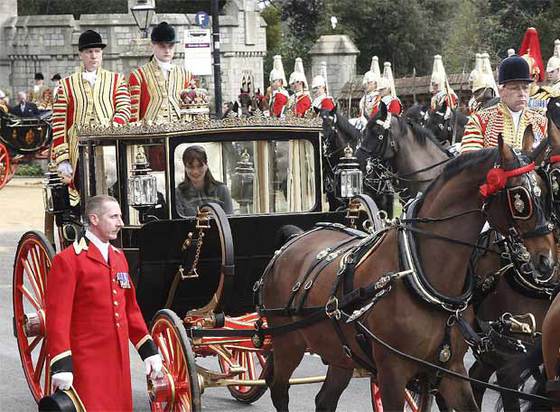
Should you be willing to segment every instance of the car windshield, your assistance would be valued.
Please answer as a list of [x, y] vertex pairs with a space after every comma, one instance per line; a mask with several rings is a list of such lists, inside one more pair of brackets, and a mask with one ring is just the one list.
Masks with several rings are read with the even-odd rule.
[[227, 214], [248, 214], [310, 211], [314, 206], [316, 198], [315, 162], [312, 142], [301, 139], [293, 140], [269, 140], [185, 143], [178, 144], [173, 152], [174, 172], [175, 211], [179, 217], [195, 216], [198, 206], [209, 201], [219, 203]]

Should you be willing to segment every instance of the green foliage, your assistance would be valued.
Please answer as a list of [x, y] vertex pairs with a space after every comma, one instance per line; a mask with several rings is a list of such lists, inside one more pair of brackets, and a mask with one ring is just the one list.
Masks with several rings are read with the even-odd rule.
[[25, 15], [58, 14], [73, 14], [76, 19], [82, 14], [111, 13], [127, 13], [127, 0], [96, 0], [96, 1], [82, 0], [18, 0], [18, 15]]
[[29, 163], [27, 164], [20, 164], [16, 170], [16, 171], [15, 175], [20, 176], [41, 176], [44, 174], [40, 165], [36, 163]]

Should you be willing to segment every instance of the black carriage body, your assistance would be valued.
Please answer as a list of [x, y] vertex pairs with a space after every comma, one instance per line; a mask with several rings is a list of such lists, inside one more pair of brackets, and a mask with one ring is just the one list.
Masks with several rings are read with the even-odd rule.
[[49, 147], [52, 140], [52, 131], [50, 123], [50, 112], [46, 112], [42, 117], [18, 117], [11, 114], [5, 113], [0, 110], [0, 142], [6, 145], [13, 154], [32, 154]]
[[[82, 208], [88, 197], [103, 193], [110, 193], [120, 200], [125, 226], [115, 244], [125, 250], [136, 289], [137, 299], [146, 321], [150, 322], [156, 311], [165, 307], [173, 280], [181, 267], [185, 274], [192, 268], [198, 237], [195, 217], [182, 217], [175, 208], [177, 183], [182, 176], [177, 172], [179, 156], [186, 144], [206, 144], [210, 164], [212, 160], [211, 147], [217, 145], [226, 151], [240, 152], [249, 148], [255, 157], [261, 152], [268, 162], [254, 163], [256, 176], [262, 174], [267, 176], [268, 187], [261, 183], [260, 191], [267, 193], [267, 201], [259, 198], [257, 202], [269, 204], [260, 211], [237, 211], [227, 218], [231, 230], [234, 255], [234, 269], [232, 287], [222, 298], [219, 306], [228, 316], [254, 311], [253, 286], [280, 245], [278, 236], [285, 225], [295, 225], [304, 230], [310, 229], [318, 222], [344, 222], [345, 212], [329, 212], [324, 200], [321, 170], [321, 145], [320, 124], [309, 119], [275, 120], [274, 119], [208, 121], [206, 125], [187, 124], [149, 127], [130, 126], [123, 129], [85, 130], [80, 131], [80, 151], [79, 176]], [[188, 310], [202, 307], [211, 300], [219, 287], [222, 268], [221, 250], [223, 242], [214, 223], [205, 232], [197, 269], [199, 277], [181, 280], [170, 306], [182, 318]], [[148, 154], [159, 147], [159, 155], [152, 157], [154, 167], [164, 180], [158, 198], [161, 204], [156, 214], [158, 218], [143, 224], [139, 222], [139, 214], [126, 202], [129, 195], [127, 182], [132, 166], [134, 149], [143, 146]], [[285, 180], [296, 179], [286, 175], [280, 183], [268, 176], [271, 162], [285, 162], [285, 159], [272, 159], [272, 154], [280, 147], [288, 148], [291, 158], [296, 151], [309, 169], [303, 183], [308, 187], [306, 202], [297, 212], [274, 200], [275, 196], [286, 197]], [[231, 184], [232, 164], [221, 158], [223, 172], [217, 179]], [[194, 238], [193, 244], [185, 250], [184, 245], [190, 232]], [[106, 179], [112, 172], [117, 181]]]

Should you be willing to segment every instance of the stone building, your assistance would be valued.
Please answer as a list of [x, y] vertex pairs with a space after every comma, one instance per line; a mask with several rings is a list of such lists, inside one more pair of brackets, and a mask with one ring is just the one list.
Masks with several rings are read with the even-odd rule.
[[[17, 0], [1, 0], [0, 5], [0, 88], [13, 95], [20, 90], [26, 90], [32, 85], [34, 72], [42, 72], [48, 81], [56, 72], [66, 77], [78, 68], [78, 39], [81, 32], [90, 29], [100, 32], [107, 44], [104, 54], [103, 68], [126, 73], [132, 69], [147, 62], [151, 54], [149, 40], [143, 38], [129, 9], [136, 4], [136, 0], [128, 0], [128, 14], [105, 14], [83, 15], [77, 20], [71, 15], [51, 15], [17, 16]], [[263, 59], [266, 52], [266, 24], [260, 15], [256, 0], [228, 0], [220, 14], [220, 40], [223, 102], [236, 99], [243, 77], [251, 79], [253, 87], [263, 89]], [[175, 26], [179, 40], [183, 39], [185, 30], [195, 27], [193, 14], [156, 14], [152, 26], [164, 20]], [[213, 97], [213, 76], [204, 76], [201, 80]], [[177, 46], [176, 63], [181, 64], [184, 57], [184, 45], [181, 41]]]

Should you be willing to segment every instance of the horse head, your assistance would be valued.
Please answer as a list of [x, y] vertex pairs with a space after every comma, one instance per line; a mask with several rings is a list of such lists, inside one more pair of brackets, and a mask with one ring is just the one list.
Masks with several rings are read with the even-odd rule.
[[[485, 185], [481, 186], [481, 193], [487, 199], [485, 208], [489, 222], [502, 234], [507, 234], [511, 258], [517, 269], [539, 281], [549, 281], [553, 275], [556, 262], [556, 255], [553, 236], [547, 236], [552, 232], [551, 211], [548, 202], [550, 191], [548, 183], [544, 177], [536, 171], [533, 159], [538, 156], [537, 151], [542, 149], [538, 148], [526, 155], [518, 155], [505, 143], [500, 134], [499, 139], [499, 159], [496, 166], [488, 172]], [[526, 130], [525, 134], [532, 134], [532, 130]]]

